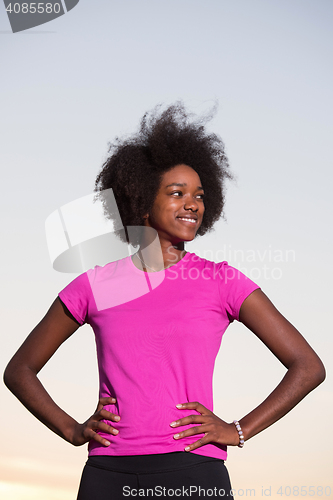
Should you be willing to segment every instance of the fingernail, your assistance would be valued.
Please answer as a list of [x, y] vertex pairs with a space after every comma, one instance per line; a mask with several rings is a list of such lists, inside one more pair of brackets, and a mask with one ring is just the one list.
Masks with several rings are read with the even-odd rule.
[[185, 446], [185, 451], [189, 451], [190, 449], [190, 448], [188, 445], [186, 448]]
[[172, 437], [174, 437], [174, 439], [178, 439], [180, 436], [180, 434], [176, 434]]
[[120, 419], [120, 417], [119, 416], [115, 416], [114, 419], [114, 420], [119, 421]]
[[115, 434], [118, 434], [119, 432], [119, 430], [115, 429], [113, 429], [113, 433]]
[[177, 404], [176, 407], [178, 408], [182, 408], [183, 405], [181, 404]]
[[170, 423], [170, 426], [174, 427], [176, 424], [175, 420], [174, 422]]
[[106, 441], [105, 444], [106, 446], [110, 446], [111, 443], [108, 441]]

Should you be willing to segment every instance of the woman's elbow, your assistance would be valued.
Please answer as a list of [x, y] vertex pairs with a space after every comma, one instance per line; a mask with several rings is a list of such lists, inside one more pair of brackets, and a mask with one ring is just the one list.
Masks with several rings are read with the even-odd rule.
[[10, 362], [9, 362], [3, 374], [3, 379], [4, 383], [8, 389], [12, 391], [12, 388], [14, 384], [15, 374], [15, 372], [12, 367]]
[[325, 380], [326, 376], [326, 371], [324, 365], [317, 355], [308, 361], [306, 371], [306, 377], [311, 388], [310, 391], [318, 386]]
[[291, 364], [289, 365], [288, 370], [290, 369], [295, 375], [298, 380], [300, 385], [306, 393], [310, 392], [318, 386], [325, 380], [326, 376], [326, 371], [324, 365], [321, 360], [314, 351], [296, 356]]
[[320, 359], [318, 358], [319, 360], [318, 365], [314, 371], [314, 377], [317, 382], [317, 384], [316, 386], [321, 384], [325, 380], [326, 376], [326, 371], [324, 365]]
[[19, 385], [20, 381], [23, 377], [24, 380], [24, 374], [22, 374], [22, 366], [18, 366], [12, 359], [8, 364], [3, 374], [3, 379], [4, 383], [9, 390], [13, 393], [15, 394], [15, 388]]

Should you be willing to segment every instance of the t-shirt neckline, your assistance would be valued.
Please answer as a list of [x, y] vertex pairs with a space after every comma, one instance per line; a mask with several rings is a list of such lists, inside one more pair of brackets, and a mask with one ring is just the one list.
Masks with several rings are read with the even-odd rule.
[[187, 251], [183, 258], [181, 259], [175, 264], [159, 271], [148, 272], [138, 269], [135, 265], [132, 260], [132, 255], [127, 258], [130, 265], [132, 269], [138, 273], [148, 275], [156, 275], [160, 273], [169, 271], [170, 270], [175, 268], [181, 264], [187, 262], [189, 257], [188, 256], [192, 253]]

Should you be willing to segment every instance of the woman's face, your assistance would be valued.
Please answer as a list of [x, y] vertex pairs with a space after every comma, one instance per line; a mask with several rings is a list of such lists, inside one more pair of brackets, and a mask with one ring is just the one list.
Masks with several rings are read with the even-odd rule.
[[204, 211], [205, 210], [203, 198], [204, 191], [198, 174], [190, 167], [184, 164], [180, 164], [164, 173], [154, 204], [148, 219], [145, 219], [145, 225], [153, 228], [158, 232], [160, 239], [168, 240], [172, 244], [176, 244], [183, 241], [189, 241], [193, 240], [202, 222]]

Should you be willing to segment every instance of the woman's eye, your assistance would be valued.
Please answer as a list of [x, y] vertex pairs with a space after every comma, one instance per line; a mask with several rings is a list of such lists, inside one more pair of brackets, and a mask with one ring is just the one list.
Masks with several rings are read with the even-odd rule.
[[[180, 195], [180, 196], [184, 194], [180, 191], [174, 191], [176, 192], [172, 192], [171, 195]], [[201, 194], [197, 195], [200, 199], [203, 199], [204, 198], [204, 194]]]

